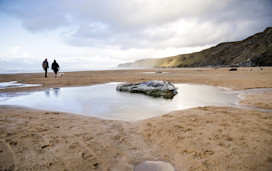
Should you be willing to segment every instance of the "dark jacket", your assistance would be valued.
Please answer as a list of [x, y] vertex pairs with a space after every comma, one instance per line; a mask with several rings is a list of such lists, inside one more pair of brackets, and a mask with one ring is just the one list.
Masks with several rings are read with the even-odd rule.
[[57, 62], [55, 60], [52, 64], [51, 68], [53, 69], [51, 70], [58, 71], [59, 70], [59, 66]]

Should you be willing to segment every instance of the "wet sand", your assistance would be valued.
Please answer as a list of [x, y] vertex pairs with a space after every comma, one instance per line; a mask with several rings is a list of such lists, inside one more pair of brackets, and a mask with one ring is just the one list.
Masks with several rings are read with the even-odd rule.
[[[0, 106], [0, 170], [114, 170], [133, 170], [134, 165], [147, 161], [165, 161], [173, 164], [176, 170], [272, 170], [272, 112], [265, 112], [225, 107], [203, 107], [171, 112], [155, 118], [134, 122], [107, 120], [87, 116], [58, 112], [41, 111], [15, 106]], [[29, 84], [43, 84], [43, 87], [31, 87], [7, 89], [1, 89], [0, 92], [10, 93], [24, 91], [35, 91], [49, 88], [90, 85], [109, 82], [133, 82], [151, 80], [166, 80], [175, 83], [190, 83], [220, 86], [236, 90], [241, 90], [253, 88], [272, 88], [272, 68], [265, 68], [259, 71], [255, 68], [251, 71], [247, 68], [239, 68], [237, 72], [231, 72], [226, 68], [214, 69], [208, 68], [192, 69], [160, 69], [163, 73], [155, 74], [158, 69], [148, 70], [126, 70], [75, 72], [65, 73], [62, 77], [54, 78], [52, 73], [48, 74], [50, 78], [44, 78], [42, 74], [0, 74], [0, 82], [16, 81]], [[244, 105], [256, 106], [271, 109], [271, 93], [263, 92], [258, 92], [245, 95]], [[146, 74], [143, 72], [154, 72], [154, 74]]]

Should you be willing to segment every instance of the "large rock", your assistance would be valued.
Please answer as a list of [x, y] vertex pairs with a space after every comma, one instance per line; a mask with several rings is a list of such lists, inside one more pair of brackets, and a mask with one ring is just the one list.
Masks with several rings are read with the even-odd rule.
[[140, 93], [155, 97], [162, 97], [168, 99], [172, 99], [177, 93], [177, 88], [169, 82], [165, 81], [160, 81], [154, 80], [156, 81], [149, 81], [137, 83], [133, 83], [120, 85], [115, 88], [119, 91], [121, 91], [133, 93]]

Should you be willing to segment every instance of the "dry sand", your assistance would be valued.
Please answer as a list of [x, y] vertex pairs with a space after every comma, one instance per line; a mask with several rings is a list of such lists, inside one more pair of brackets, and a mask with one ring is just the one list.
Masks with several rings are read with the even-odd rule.
[[[129, 122], [109, 120], [105, 120], [98, 118], [67, 113], [42, 111], [13, 106], [0, 106], [0, 170], [133, 170], [135, 164], [145, 161], [165, 161], [173, 164], [176, 170], [272, 170], [272, 112], [265, 112], [225, 107], [204, 107], [172, 112], [159, 117], [136, 122]], [[164, 73], [158, 74], [152, 74], [144, 72], [155, 72], [159, 69], [148, 70], [125, 70], [103, 71], [75, 72], [65, 73], [61, 78], [53, 78], [53, 74], [49, 72], [49, 78], [44, 78], [42, 73], [38, 74], [0, 74], [0, 82], [15, 81], [31, 84], [43, 84], [43, 87], [33, 87], [6, 89], [0, 91], [9, 93], [23, 91], [33, 91], [57, 87], [89, 85], [110, 82], [133, 82], [149, 80], [166, 80], [175, 83], [191, 83], [221, 86], [237, 90], [256, 88], [272, 88], [272, 68], [264, 68], [264, 70], [255, 70], [249, 71], [249, 68], [240, 68], [236, 71], [229, 72], [227, 68], [214, 69], [208, 68], [199, 68], [197, 69], [160, 69]], [[245, 94], [243, 104], [271, 109], [272, 105], [271, 91]]]
[[252, 106], [267, 109], [272, 109], [272, 92], [268, 91], [270, 92], [263, 91], [265, 92], [246, 93], [241, 96], [245, 99], [240, 102], [240, 103], [245, 104], [249, 106]]

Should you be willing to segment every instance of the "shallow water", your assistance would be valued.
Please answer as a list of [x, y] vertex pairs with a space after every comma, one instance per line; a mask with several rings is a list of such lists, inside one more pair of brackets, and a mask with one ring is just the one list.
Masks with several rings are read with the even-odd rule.
[[170, 72], [140, 72], [143, 74], [163, 74], [168, 73]]
[[0, 89], [14, 88], [25, 87], [42, 86], [42, 84], [27, 84], [19, 83], [16, 81], [11, 81], [9, 82], [0, 82]]
[[110, 83], [106, 84], [80, 87], [54, 88], [44, 91], [35, 92], [12, 97], [8, 97], [2, 94], [0, 98], [0, 105], [16, 105], [28, 107], [36, 109], [74, 113], [77, 113], [86, 115], [118, 120], [135, 121], [163, 115], [164, 114], [172, 111], [204, 106], [235, 106], [241, 100], [236, 92], [223, 88], [203, 85], [181, 84], [175, 84], [178, 89], [178, 94], [172, 99], [155, 98], [140, 94], [132, 94], [125, 92], [116, 91], [116, 87], [119, 83]]
[[134, 171], [173, 171], [175, 170], [172, 164], [166, 162], [160, 161], [145, 161], [141, 163], [140, 163], [136, 165], [135, 164]]

